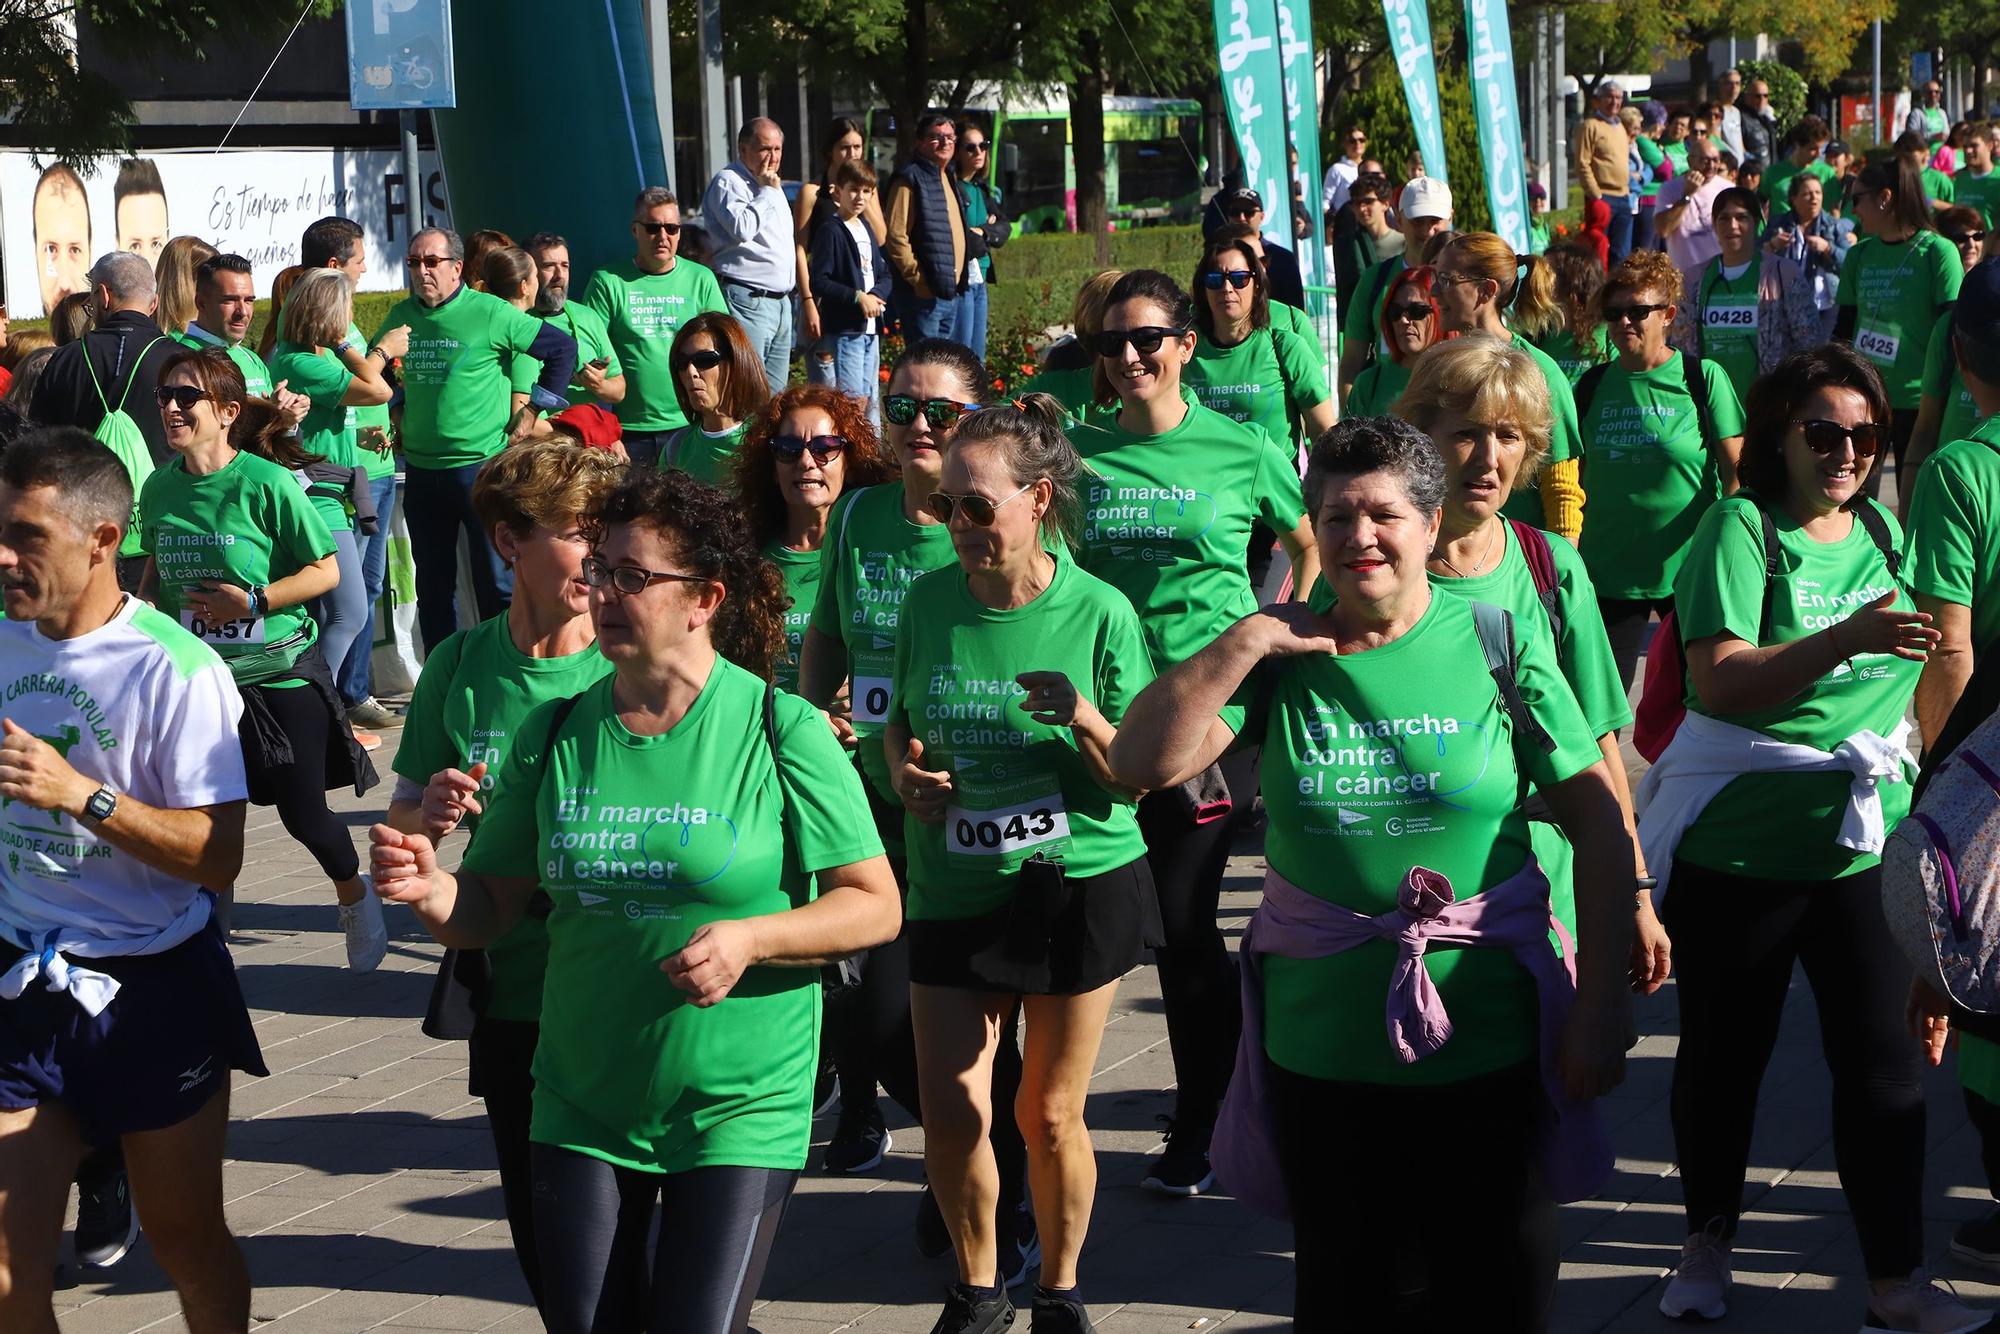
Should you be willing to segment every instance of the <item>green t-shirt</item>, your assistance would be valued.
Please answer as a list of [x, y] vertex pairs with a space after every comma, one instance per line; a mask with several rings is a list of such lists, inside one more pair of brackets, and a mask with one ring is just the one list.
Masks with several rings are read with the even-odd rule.
[[889, 709], [901, 606], [917, 577], [956, 562], [947, 525], [915, 523], [903, 514], [903, 484], [894, 481], [841, 496], [830, 516], [811, 626], [822, 634], [842, 641], [847, 650], [853, 727], [858, 741], [857, 756], [865, 774], [887, 801], [896, 802], [880, 737]]
[[[362, 433], [371, 427], [380, 429], [384, 440], [392, 439], [394, 432], [388, 404], [347, 408], [347, 425], [354, 433], [357, 441], [356, 454], [371, 482], [395, 475], [397, 463], [393, 449], [377, 450], [360, 444]], [[350, 324], [346, 335], [349, 341], [360, 341], [363, 337], [358, 327]]]
[[1875, 364], [1882, 374], [1892, 407], [1912, 409], [1919, 405], [1926, 339], [1939, 313], [1958, 297], [1963, 267], [1955, 247], [1928, 229], [1903, 242], [1891, 244], [1871, 235], [1852, 246], [1841, 268], [1836, 297], [1837, 304], [1856, 308], [1853, 348]]
[[805, 632], [810, 624], [820, 585], [822, 562], [820, 550], [800, 551], [785, 547], [781, 541], [775, 541], [764, 549], [764, 556], [778, 567], [784, 578], [791, 601], [784, 615], [787, 651], [785, 660], [776, 667], [775, 680], [781, 689], [796, 692], [798, 688], [799, 666]]
[[1079, 563], [1123, 593], [1138, 611], [1152, 662], [1158, 671], [1184, 661], [1257, 606], [1247, 575], [1246, 554], [1252, 524], [1259, 519], [1278, 534], [1292, 532], [1305, 517], [1300, 482], [1290, 454], [1257, 426], [1238, 423], [1192, 402], [1181, 424], [1159, 435], [1133, 435], [1110, 412], [1073, 427], [1069, 434], [1086, 464], [1085, 513]]
[[[1590, 513], [1582, 534], [1581, 552], [1600, 596], [1615, 599], [1663, 598], [1671, 593], [1688, 545], [1705, 510], [1721, 494], [1718, 465], [1703, 441], [1696, 405], [1690, 397], [1681, 353], [1674, 351], [1663, 365], [1635, 375], [1613, 362], [1603, 375], [1581, 424], [1585, 448], [1585, 485], [1590, 497]], [[1717, 442], [1743, 433], [1742, 409], [1725, 373], [1712, 362], [1698, 363]]]
[[1022, 707], [1025, 695], [1015, 677], [1027, 671], [1059, 671], [1115, 725], [1153, 676], [1136, 615], [1122, 594], [1075, 565], [1066, 553], [1058, 555], [1051, 585], [1024, 607], [1005, 611], [988, 608], [971, 595], [964, 571], [954, 564], [918, 579], [905, 601], [907, 625], [898, 636], [888, 724], [906, 726], [924, 747], [924, 768], [952, 771], [954, 790], [943, 824], [927, 824], [905, 815], [910, 890], [907, 914], [914, 921], [984, 916], [1008, 905], [1020, 865], [1037, 854], [1061, 862], [1067, 876], [1080, 879], [1104, 874], [1145, 857], [1134, 800], [1101, 787], [1094, 779], [1070, 729], [1039, 724]]
[[1602, 325], [1597, 325], [1589, 349], [1580, 348], [1569, 328], [1565, 325], [1543, 338], [1538, 345], [1556, 364], [1573, 388], [1589, 368], [1609, 360], [1611, 356], [1608, 329]]
[[630, 261], [594, 272], [579, 303], [602, 318], [626, 376], [626, 394], [614, 410], [625, 429], [652, 432], [676, 429], [688, 422], [676, 396], [670, 360], [671, 346], [680, 327], [695, 316], [708, 311], [729, 312], [712, 270], [683, 256], [665, 274], [646, 274]]
[[1934, 207], [1952, 205], [1955, 201], [1955, 187], [1952, 177], [1932, 167], [1925, 166], [1920, 173], [1925, 194]]
[[1955, 178], [1956, 203], [1976, 209], [1981, 215], [1984, 226], [1991, 229], [2000, 215], [2000, 171], [1992, 171], [1981, 177], [1968, 172], [1962, 173]]
[[1269, 308], [1272, 327], [1288, 332], [1305, 344], [1319, 366], [1323, 382], [1328, 366], [1326, 354], [1319, 331], [1315, 327], [1310, 316], [1303, 310], [1283, 302], [1270, 301]]
[[[1368, 915], [1391, 911], [1407, 869], [1417, 863], [1448, 876], [1460, 901], [1516, 875], [1531, 853], [1529, 822], [1520, 809], [1520, 775], [1544, 788], [1573, 777], [1601, 759], [1599, 748], [1557, 666], [1540, 611], [1515, 621], [1521, 697], [1558, 746], [1551, 754], [1515, 737], [1476, 637], [1470, 604], [1458, 597], [1435, 597], [1416, 625], [1396, 641], [1370, 651], [1285, 659], [1275, 681], [1261, 759], [1261, 786], [1269, 817], [1265, 851], [1271, 868], [1306, 892]], [[1533, 1058], [1537, 1045], [1537, 1000], [1532, 978], [1506, 949], [1431, 947], [1424, 960], [1455, 1025], [1448, 1043], [1421, 1061], [1404, 1065], [1389, 1047], [1381, 1020], [1397, 948], [1380, 939], [1323, 959], [1263, 958], [1267, 1053], [1276, 1064], [1309, 1077], [1397, 1085], [1452, 1083]]]
[[[323, 456], [329, 464], [352, 468], [360, 463], [350, 411], [342, 402], [354, 377], [330, 350], [322, 350], [280, 341], [274, 345], [271, 362], [279, 379], [287, 380], [289, 391], [306, 395], [312, 403], [300, 426], [301, 443], [308, 452]], [[309, 489], [309, 498], [331, 531], [352, 531], [352, 519], [344, 494], [335, 494], [330, 484], [321, 484]]]
[[[255, 350], [245, 344], [232, 345], [219, 341], [211, 341], [186, 331], [169, 333], [170, 339], [196, 351], [208, 347], [221, 347], [243, 376], [247, 395], [255, 397], [269, 398], [273, 396], [274, 381], [286, 378], [281, 374], [274, 376]], [[288, 388], [293, 392], [301, 392], [295, 384]]]
[[1723, 368], [1740, 404], [1747, 401], [1750, 388], [1759, 376], [1758, 338], [1760, 265], [1755, 255], [1734, 278], [1727, 276], [1719, 256], [1710, 260], [1696, 280], [1691, 318], [1701, 357]]
[[1387, 343], [1381, 332], [1381, 318], [1390, 291], [1399, 275], [1409, 267], [1401, 253], [1373, 265], [1361, 276], [1353, 306], [1342, 318], [1342, 340], [1360, 345], [1374, 345], [1376, 359], [1386, 359], [1389, 354]]
[[[605, 358], [608, 363], [603, 372], [608, 378], [623, 375], [623, 369], [602, 317], [595, 311], [567, 301], [564, 308], [552, 316], [542, 317], [545, 322], [569, 334], [578, 344], [577, 372], [598, 358]], [[524, 355], [513, 358], [510, 369], [511, 392], [524, 394], [530, 392], [543, 370], [543, 363]], [[571, 405], [597, 403], [596, 395], [572, 382], [565, 391]]]
[[1909, 557], [1913, 591], [1971, 609], [1971, 641], [1975, 651], [1992, 651], [2000, 641], [2000, 415], [1982, 421], [1966, 438], [1947, 444], [1926, 461], [1918, 476], [1910, 512]]
[[1305, 342], [1274, 326], [1252, 332], [1244, 341], [1226, 349], [1217, 347], [1206, 335], [1198, 335], [1194, 355], [1184, 371], [1183, 381], [1203, 405], [1235, 421], [1256, 423], [1275, 440], [1290, 441], [1300, 438], [1299, 414], [1331, 398], [1322, 367]]
[[1043, 369], [1028, 380], [1018, 392], [1023, 395], [1034, 392], [1049, 394], [1063, 404], [1071, 416], [1080, 418], [1094, 407], [1094, 364], [1075, 368]]
[[[1794, 165], [1787, 156], [1767, 169], [1759, 188], [1768, 205], [1767, 212], [1774, 215], [1789, 209], [1789, 194], [1794, 178], [1802, 174], [1818, 178], [1824, 190], [1831, 187], [1836, 175], [1833, 169], [1821, 159], [1816, 158], [1802, 168]], [[1823, 198], [1833, 202], [1837, 201], [1823, 194]]]
[[1939, 399], [1943, 405], [1937, 440], [1939, 446], [1970, 436], [1982, 418], [1976, 403], [1965, 386], [1958, 368], [1951, 341], [1951, 313], [1947, 312], [1937, 317], [1927, 342], [1923, 376], [1923, 396]]
[[660, 455], [659, 466], [677, 468], [708, 485], [729, 489], [733, 484], [728, 474], [750, 424], [743, 422], [719, 434], [712, 434], [694, 422], [684, 426], [668, 440]]
[[542, 329], [542, 321], [489, 294], [464, 287], [435, 308], [409, 297], [392, 308], [372, 342], [398, 326], [410, 325], [410, 348], [402, 363], [404, 402], [400, 443], [409, 467], [442, 470], [479, 464], [504, 449], [511, 406], [509, 371], [513, 359], [526, 352]]
[[[1542, 371], [1550, 391], [1553, 416], [1549, 447], [1544, 467], [1581, 457], [1582, 446], [1572, 383], [1558, 363], [1540, 348], [1518, 333], [1511, 336], [1512, 345], [1530, 356]], [[1541, 490], [1517, 486], [1502, 509], [1505, 516], [1538, 527], [1545, 522], [1545, 509]]]
[[[393, 768], [398, 775], [423, 786], [440, 770], [486, 764], [480, 799], [487, 802], [498, 786], [523, 718], [543, 702], [574, 697], [614, 669], [594, 646], [559, 658], [531, 658], [515, 646], [505, 612], [466, 630], [455, 632], [427, 656], [415, 690]], [[508, 933], [485, 949], [493, 973], [486, 1017], [532, 1022], [540, 1018], [548, 939], [544, 921], [526, 914]], [[474, 814], [464, 820], [467, 836], [476, 834], [481, 816]]]
[[1674, 173], [1676, 177], [1684, 175], [1687, 170], [1687, 141], [1684, 139], [1661, 144], [1662, 155], [1674, 164]]
[[189, 473], [180, 455], [154, 471], [143, 486], [138, 507], [142, 551], [154, 558], [158, 575], [160, 609], [218, 652], [240, 686], [258, 684], [285, 676], [317, 639], [317, 628], [304, 603], [212, 626], [187, 605], [186, 590], [210, 579], [240, 587], [267, 586], [334, 552], [333, 537], [307, 497], [298, 476], [259, 456], [240, 451], [220, 470], [199, 477]]
[[[1713, 507], [1698, 529], [1675, 588], [1677, 619], [1684, 644], [1725, 632], [1758, 647], [1797, 641], [1837, 623], [1898, 587], [1881, 554], [1857, 517], [1845, 539], [1824, 543], [1812, 540], [1780, 506], [1771, 510], [1782, 551], [1777, 577], [1769, 582], [1770, 632], [1759, 638], [1767, 603], [1766, 555], [1756, 503], [1736, 496]], [[1852, 775], [1844, 772], [1747, 774], [1728, 783], [1681, 838], [1675, 857], [1699, 866], [1741, 876], [1778, 880], [1834, 879], [1873, 867], [1880, 857], [1843, 848], [1835, 841], [1849, 801]], [[1830, 751], [1864, 728], [1886, 737], [1901, 724], [1923, 665], [1885, 653], [1850, 657], [1781, 706], [1716, 717], [1778, 740]], [[1910, 782], [1880, 785], [1885, 826], [1892, 830], [1910, 809]], [[1684, 698], [1689, 712], [1710, 713], [1700, 706], [1689, 674]], [[1892, 514], [1879, 510], [1899, 544], [1903, 535]], [[1906, 591], [1897, 598], [1903, 608], [1914, 606]]]
[[1377, 358], [1361, 371], [1350, 390], [1342, 415], [1347, 419], [1386, 416], [1408, 385], [1412, 375], [1411, 366], [1386, 356]]
[[673, 1173], [716, 1164], [800, 1170], [808, 1149], [820, 1019], [818, 969], [752, 966], [722, 1003], [699, 1009], [660, 970], [700, 926], [797, 908], [813, 898], [812, 872], [880, 856], [881, 848], [858, 780], [818, 711], [788, 693], [775, 696], [778, 761], [763, 738], [764, 681], [719, 657], [684, 718], [661, 736], [636, 736], [617, 718], [611, 677], [588, 688], [547, 745], [556, 703], [541, 704], [520, 720], [518, 744], [462, 864], [475, 874], [536, 879], [553, 901], [530, 1138], [634, 1169]]

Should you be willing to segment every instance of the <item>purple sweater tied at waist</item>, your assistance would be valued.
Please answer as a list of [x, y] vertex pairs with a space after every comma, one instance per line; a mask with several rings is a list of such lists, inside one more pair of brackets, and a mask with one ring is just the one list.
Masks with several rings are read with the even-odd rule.
[[[1609, 1139], [1593, 1105], [1566, 1098], [1558, 1069], [1562, 1034], [1575, 997], [1574, 948], [1566, 929], [1550, 910], [1548, 881], [1532, 858], [1520, 873], [1484, 892], [1459, 902], [1447, 877], [1422, 867], [1411, 868], [1399, 889], [1397, 908], [1372, 917], [1315, 897], [1270, 870], [1261, 903], [1243, 938], [1241, 979], [1244, 1021], [1234, 1072], [1219, 1118], [1211, 1155], [1218, 1177], [1233, 1194], [1269, 1217], [1291, 1216], [1268, 1105], [1261, 955], [1306, 959], [1325, 958], [1377, 939], [1394, 942], [1399, 953], [1386, 998], [1386, 1040], [1401, 1062], [1412, 1063], [1438, 1050], [1452, 1036], [1451, 1020], [1424, 963], [1423, 953], [1432, 944], [1509, 948], [1535, 981], [1539, 1003], [1539, 1058], [1548, 1111], [1541, 1137], [1542, 1185], [1559, 1203], [1586, 1198], [1602, 1186], [1614, 1165]], [[1563, 946], [1559, 957], [1547, 938], [1552, 928]], [[1476, 1133], [1461, 1151], [1477, 1151]], [[1395, 1128], [1383, 1127], [1385, 1145]]]

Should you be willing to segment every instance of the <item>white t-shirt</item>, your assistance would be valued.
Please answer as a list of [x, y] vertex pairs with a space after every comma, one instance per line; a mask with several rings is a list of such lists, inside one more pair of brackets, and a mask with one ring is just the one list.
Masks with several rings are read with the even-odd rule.
[[[246, 776], [237, 727], [244, 706], [229, 670], [217, 653], [164, 614], [130, 596], [106, 625], [72, 640], [50, 640], [32, 623], [0, 622], [0, 716], [53, 745], [78, 772], [152, 807], [181, 810], [247, 798]], [[69, 816], [9, 801], [0, 804], [0, 928], [24, 945], [57, 929], [107, 940], [152, 937], [180, 917], [200, 888], [139, 862]]]
[[[871, 246], [872, 237], [864, 217], [858, 214], [855, 218], [843, 220], [842, 225], [848, 230], [854, 241], [859, 261], [861, 280], [858, 291], [872, 291], [875, 281], [875, 277]], [[876, 318], [869, 316], [861, 333], [872, 335], [877, 332]]]

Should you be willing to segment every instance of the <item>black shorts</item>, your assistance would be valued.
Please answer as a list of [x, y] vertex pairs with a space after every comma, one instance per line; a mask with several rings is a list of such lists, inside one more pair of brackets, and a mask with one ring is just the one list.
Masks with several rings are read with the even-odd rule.
[[1038, 921], [1025, 925], [1016, 915], [1024, 910], [1024, 896], [1000, 911], [972, 918], [908, 921], [905, 928], [910, 944], [910, 974], [912, 983], [1015, 995], [1081, 995], [1120, 978], [1140, 963], [1146, 951], [1165, 942], [1150, 869], [1143, 857], [1125, 866], [1090, 878], [1063, 877], [1050, 899], [1035, 910]]
[[72, 960], [119, 981], [118, 995], [94, 1019], [66, 992], [51, 992], [37, 979], [18, 999], [0, 1002], [0, 1109], [19, 1110], [58, 1100], [76, 1118], [88, 1143], [104, 1145], [124, 1134], [162, 1129], [185, 1122], [227, 1085], [230, 1070], [268, 1075], [232, 961], [213, 918], [204, 930], [175, 948], [155, 955]]

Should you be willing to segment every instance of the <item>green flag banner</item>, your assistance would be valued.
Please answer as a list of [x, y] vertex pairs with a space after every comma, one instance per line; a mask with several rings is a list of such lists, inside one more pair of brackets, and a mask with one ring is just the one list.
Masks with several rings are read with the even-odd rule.
[[[1321, 178], [1318, 91], [1312, 40], [1311, 0], [1276, 0], [1281, 43], [1280, 52], [1286, 106], [1285, 127], [1290, 145], [1299, 156], [1291, 181], [1306, 204], [1305, 212], [1309, 222], [1308, 236], [1299, 241], [1288, 224], [1282, 244], [1296, 247], [1304, 284], [1331, 285], [1326, 269], [1322, 210], [1318, 205]], [[1286, 196], [1282, 212], [1288, 223], [1291, 217], [1291, 195]]]
[[1291, 243], [1283, 67], [1278, 40], [1278, 12], [1273, 0], [1214, 0], [1214, 23], [1222, 81], [1232, 126], [1244, 168], [1245, 184], [1257, 191], [1265, 203], [1265, 235], [1283, 246]]
[[1518, 253], [1527, 254], [1528, 238], [1525, 168], [1514, 63], [1506, 0], [1465, 0], [1469, 69], [1493, 230]]
[[1444, 151], [1438, 86], [1426, 0], [1383, 0], [1383, 10], [1391, 47], [1403, 85], [1426, 175], [1447, 182], [1447, 165]]

